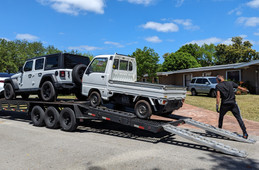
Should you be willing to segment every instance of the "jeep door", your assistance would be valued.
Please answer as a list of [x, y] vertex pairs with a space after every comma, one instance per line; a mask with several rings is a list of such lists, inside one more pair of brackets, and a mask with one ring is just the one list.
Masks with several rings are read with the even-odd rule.
[[109, 59], [105, 57], [103, 58], [95, 58], [91, 63], [85, 72], [85, 74], [83, 77], [83, 94], [88, 95], [89, 95], [88, 92], [92, 89], [97, 89], [100, 91], [101, 95], [101, 96], [105, 98], [107, 95], [107, 80], [108, 76], [106, 72], [106, 68], [108, 60]]
[[36, 59], [35, 62], [34, 70], [32, 76], [32, 88], [39, 88], [39, 86], [41, 79], [43, 75], [44, 62], [44, 58], [38, 58], [40, 59]]
[[23, 71], [20, 78], [18, 79], [19, 83], [19, 85], [18, 83], [20, 89], [22, 90], [27, 89], [31, 89], [32, 87], [32, 79], [33, 67], [34, 61], [32, 60], [28, 61], [27, 61], [24, 66], [23, 69]]

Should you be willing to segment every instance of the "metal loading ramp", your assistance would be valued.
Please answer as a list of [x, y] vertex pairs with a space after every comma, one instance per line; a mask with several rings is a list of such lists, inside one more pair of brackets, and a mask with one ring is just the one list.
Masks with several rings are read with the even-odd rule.
[[214, 149], [223, 153], [225, 153], [231, 155], [242, 157], [246, 157], [247, 155], [248, 154], [244, 151], [241, 151], [235, 148], [233, 148], [229, 146], [209, 139], [197, 134], [191, 132], [181, 128], [174, 126], [170, 124], [166, 124], [162, 126], [165, 131], [175, 134], [192, 141], [197, 143], [202, 144], [206, 146]]

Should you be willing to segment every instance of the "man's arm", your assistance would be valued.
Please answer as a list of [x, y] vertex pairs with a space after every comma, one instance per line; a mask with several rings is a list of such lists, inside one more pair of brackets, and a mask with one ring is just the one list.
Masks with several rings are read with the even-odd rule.
[[247, 89], [240, 86], [237, 87], [237, 88], [245, 92], [249, 92], [248, 91]]
[[219, 112], [219, 108], [218, 105], [219, 107], [220, 97], [220, 91], [217, 91], [216, 102], [216, 111]]

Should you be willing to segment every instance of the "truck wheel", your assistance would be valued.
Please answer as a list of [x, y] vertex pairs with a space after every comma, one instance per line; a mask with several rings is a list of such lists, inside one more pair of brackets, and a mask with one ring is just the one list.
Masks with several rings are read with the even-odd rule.
[[56, 92], [54, 87], [52, 83], [49, 81], [45, 81], [47, 82], [44, 82], [41, 88], [41, 98], [45, 101], [49, 102], [50, 101], [55, 101], [57, 96], [56, 97]]
[[54, 129], [58, 128], [59, 126], [59, 117], [60, 117], [59, 113], [55, 107], [51, 106], [47, 108], [45, 112], [44, 122], [45, 122], [47, 128]]
[[34, 106], [31, 112], [31, 119], [34, 126], [36, 126], [40, 127], [44, 125], [44, 120], [45, 114], [43, 109], [39, 106]]
[[137, 117], [144, 119], [149, 119], [152, 114], [152, 110], [150, 105], [147, 101], [143, 100], [139, 100], [135, 105], [134, 111], [135, 109], [135, 115], [136, 113]]
[[191, 95], [194, 96], [198, 95], [197, 94], [196, 90], [194, 89], [191, 90]]
[[5, 99], [10, 100], [15, 98], [15, 93], [12, 85], [10, 84], [12, 83], [7, 83], [6, 85], [5, 83], [4, 89], [4, 93]]
[[213, 88], [210, 92], [210, 96], [214, 98], [216, 97], [216, 92]]
[[90, 105], [94, 107], [96, 107], [100, 105], [101, 103], [101, 97], [99, 93], [95, 91], [93, 91], [90, 95], [89, 97]]
[[87, 66], [84, 64], [80, 64], [76, 65], [73, 69], [72, 74], [72, 79], [75, 84], [80, 85], [82, 84], [82, 78], [85, 70]]
[[61, 113], [60, 114], [60, 125], [62, 128], [62, 130], [72, 132], [70, 131], [74, 131], [77, 127], [77, 124], [75, 115], [74, 111], [70, 108], [67, 107], [67, 108], [62, 109]]
[[27, 100], [29, 98], [29, 94], [21, 94], [21, 96], [23, 100]]

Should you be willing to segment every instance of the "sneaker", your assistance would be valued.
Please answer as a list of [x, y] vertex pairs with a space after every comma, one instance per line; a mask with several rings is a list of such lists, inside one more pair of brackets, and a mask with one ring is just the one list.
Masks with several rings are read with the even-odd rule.
[[248, 138], [248, 134], [246, 133], [244, 133], [243, 136], [244, 139], [247, 139]]

